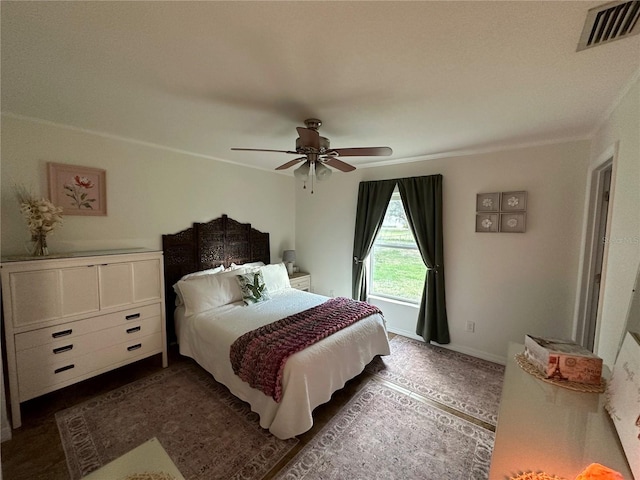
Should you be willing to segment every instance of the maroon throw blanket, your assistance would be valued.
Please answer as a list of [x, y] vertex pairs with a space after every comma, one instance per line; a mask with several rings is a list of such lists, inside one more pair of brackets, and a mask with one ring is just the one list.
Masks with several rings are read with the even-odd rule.
[[274, 398], [277, 403], [282, 399], [282, 376], [285, 364], [288, 357], [367, 316], [381, 312], [377, 307], [360, 301], [340, 297], [330, 299], [320, 305], [298, 313], [246, 333], [237, 339], [230, 348], [230, 358], [234, 373], [251, 386]]

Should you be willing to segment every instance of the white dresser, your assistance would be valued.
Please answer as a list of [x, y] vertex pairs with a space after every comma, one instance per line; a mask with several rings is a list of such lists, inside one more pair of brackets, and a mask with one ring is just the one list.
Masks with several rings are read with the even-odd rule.
[[1, 263], [2, 295], [5, 329], [10, 398], [13, 428], [21, 426], [20, 403], [33, 398], [152, 355], [162, 353], [163, 367], [168, 365], [167, 359], [162, 252], [136, 249], [75, 253], [35, 259], [3, 258]]

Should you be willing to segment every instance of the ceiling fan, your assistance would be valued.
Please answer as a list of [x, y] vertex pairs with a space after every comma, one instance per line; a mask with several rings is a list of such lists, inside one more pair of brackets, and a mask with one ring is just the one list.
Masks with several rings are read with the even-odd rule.
[[276, 170], [283, 170], [304, 162], [301, 166], [294, 171], [294, 175], [306, 182], [311, 174], [319, 180], [327, 179], [333, 171], [325, 165], [327, 165], [343, 172], [353, 171], [356, 167], [339, 159], [338, 157], [361, 156], [388, 156], [392, 154], [392, 149], [388, 147], [364, 147], [331, 149], [329, 139], [319, 135], [318, 130], [322, 123], [319, 119], [305, 119], [305, 127], [296, 127], [299, 136], [296, 140], [296, 150], [278, 150], [243, 148], [234, 148], [230, 150], [269, 152], [274, 152], [298, 155], [303, 155], [277, 167]]

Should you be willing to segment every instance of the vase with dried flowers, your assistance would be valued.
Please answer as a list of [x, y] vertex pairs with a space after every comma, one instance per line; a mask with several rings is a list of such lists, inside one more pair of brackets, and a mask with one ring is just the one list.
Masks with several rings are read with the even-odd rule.
[[31, 241], [29, 249], [29, 253], [34, 256], [48, 256], [47, 235], [52, 233], [55, 228], [62, 225], [62, 208], [54, 205], [49, 200], [42, 198], [39, 199], [34, 196], [23, 186], [16, 186], [15, 189], [18, 200], [20, 204], [20, 209], [27, 223], [31, 236]]

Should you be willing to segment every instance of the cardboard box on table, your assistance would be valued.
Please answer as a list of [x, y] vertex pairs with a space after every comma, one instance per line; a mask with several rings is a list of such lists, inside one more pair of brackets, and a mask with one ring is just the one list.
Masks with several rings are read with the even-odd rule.
[[602, 359], [583, 347], [570, 340], [537, 337], [530, 335], [525, 336], [525, 356], [545, 377], [588, 384], [600, 385], [602, 372]]

